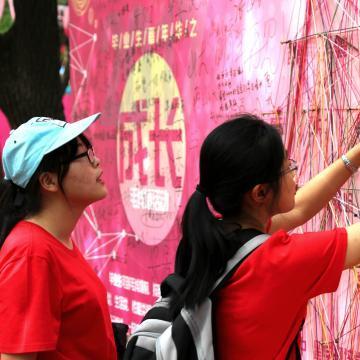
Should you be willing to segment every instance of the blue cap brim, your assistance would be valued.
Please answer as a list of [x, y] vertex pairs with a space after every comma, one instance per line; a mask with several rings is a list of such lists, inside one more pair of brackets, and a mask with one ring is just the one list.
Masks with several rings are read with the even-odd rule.
[[101, 116], [101, 113], [97, 113], [78, 121], [71, 123], [67, 123], [62, 132], [62, 136], [56, 139], [54, 143], [48, 149], [45, 154], [47, 154], [55, 150], [65, 144], [74, 139], [85, 131], [87, 130], [87, 128]]

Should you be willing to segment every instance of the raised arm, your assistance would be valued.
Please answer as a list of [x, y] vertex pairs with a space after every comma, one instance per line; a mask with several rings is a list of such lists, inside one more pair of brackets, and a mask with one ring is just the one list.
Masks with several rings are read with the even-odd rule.
[[[344, 161], [340, 158], [309, 181], [297, 191], [295, 198], [295, 206], [290, 212], [276, 215], [272, 218], [272, 223], [270, 229], [270, 234], [281, 228], [287, 231], [295, 228], [305, 223], [318, 213], [335, 195], [340, 188], [349, 178], [352, 174], [350, 169], [345, 166]], [[350, 160], [351, 164], [356, 168], [360, 166], [360, 145], [358, 144], [346, 153], [346, 157]]]

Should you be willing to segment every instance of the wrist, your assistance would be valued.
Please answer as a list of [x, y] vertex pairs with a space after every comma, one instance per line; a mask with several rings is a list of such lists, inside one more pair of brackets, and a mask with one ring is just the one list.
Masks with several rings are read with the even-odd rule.
[[345, 154], [345, 155], [355, 167], [359, 168], [360, 166], [360, 144], [356, 144], [355, 146], [348, 150]]
[[341, 160], [343, 161], [344, 165], [347, 169], [352, 174], [356, 173], [358, 169], [358, 165], [357, 167], [348, 157], [347, 154], [345, 154], [341, 156]]

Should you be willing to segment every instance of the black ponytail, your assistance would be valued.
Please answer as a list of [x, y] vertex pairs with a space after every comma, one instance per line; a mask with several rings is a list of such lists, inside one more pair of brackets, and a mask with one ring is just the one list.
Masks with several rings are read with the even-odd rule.
[[27, 213], [27, 209], [24, 205], [25, 201], [25, 196], [23, 190], [19, 187], [14, 184], [9, 180], [2, 179], [0, 183], [0, 219], [1, 223], [0, 232], [0, 247], [2, 246], [8, 234], [15, 224], [25, 217]]
[[[184, 290], [181, 296], [174, 300], [173, 306], [176, 307], [184, 303], [190, 307], [194, 306], [202, 300], [209, 293], [214, 282], [224, 270], [229, 249], [227, 246], [221, 220], [217, 219], [210, 211], [207, 204], [205, 195], [196, 190], [188, 201], [182, 220], [182, 228], [183, 236], [178, 247], [175, 262], [175, 272], [185, 278]], [[201, 280], [206, 278], [206, 282]], [[201, 268], [201, 273], [198, 272]]]

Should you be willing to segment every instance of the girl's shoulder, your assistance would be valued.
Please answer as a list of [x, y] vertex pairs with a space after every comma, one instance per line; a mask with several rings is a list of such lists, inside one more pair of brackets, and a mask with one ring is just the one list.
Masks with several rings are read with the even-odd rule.
[[45, 258], [49, 258], [52, 252], [51, 245], [52, 236], [45, 230], [33, 223], [23, 220], [15, 225], [5, 240], [0, 252], [0, 262], [3, 260], [15, 259], [21, 257], [36, 256]]

